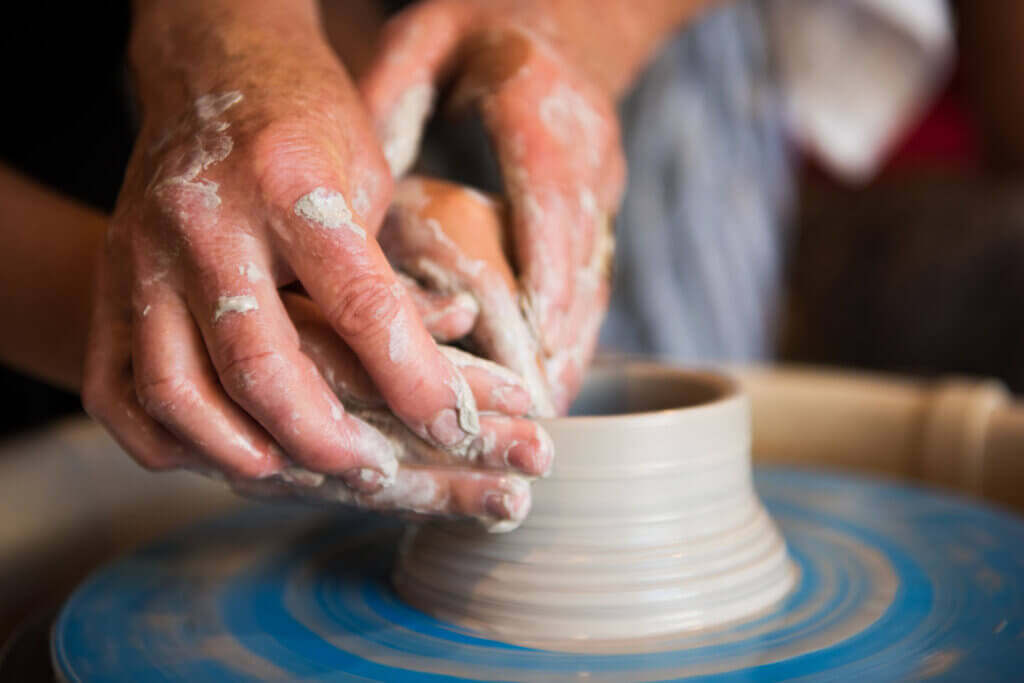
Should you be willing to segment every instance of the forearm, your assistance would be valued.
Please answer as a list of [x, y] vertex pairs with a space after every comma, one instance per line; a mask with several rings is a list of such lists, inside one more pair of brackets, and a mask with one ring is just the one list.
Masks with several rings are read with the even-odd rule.
[[585, 21], [579, 48], [578, 61], [591, 71], [590, 75], [616, 98], [624, 95], [640, 72], [654, 56], [662, 44], [704, 9], [721, 0], [601, 0], [597, 3], [590, 0], [570, 0], [553, 6], [555, 12], [575, 12]]
[[0, 318], [4, 332], [0, 337], [0, 361], [65, 388], [76, 390], [80, 388], [89, 310], [93, 263], [106, 226], [106, 219], [103, 214], [59, 195], [0, 165], [0, 289]]
[[281, 51], [324, 54], [327, 48], [321, 28], [318, 4], [315, 0], [252, 0], [242, 3], [231, 0], [135, 0], [130, 48], [130, 61], [135, 73], [140, 97], [145, 111], [175, 111], [201, 95], [250, 86], [253, 91], [264, 85], [264, 79], [274, 77], [275, 54]]

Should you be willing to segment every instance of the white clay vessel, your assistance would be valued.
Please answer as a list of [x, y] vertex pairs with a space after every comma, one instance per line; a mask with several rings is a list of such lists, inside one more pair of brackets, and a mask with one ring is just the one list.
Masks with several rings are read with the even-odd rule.
[[401, 548], [394, 581], [404, 600], [446, 621], [482, 631], [506, 642], [557, 649], [632, 649], [628, 643], [737, 621], [767, 609], [789, 591], [796, 579], [784, 541], [752, 489], [748, 400], [733, 380], [719, 374], [678, 369], [652, 364], [622, 364], [593, 368], [573, 413], [584, 416], [543, 421], [555, 443], [556, 457], [552, 477], [534, 483], [532, 511], [518, 531], [492, 535], [469, 523], [432, 523], [411, 529]]

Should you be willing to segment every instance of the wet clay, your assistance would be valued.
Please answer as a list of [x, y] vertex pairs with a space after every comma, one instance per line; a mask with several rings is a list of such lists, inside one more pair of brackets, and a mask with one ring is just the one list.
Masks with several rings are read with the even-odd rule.
[[569, 651], [645, 649], [644, 639], [705, 628], [739, 620], [767, 609], [789, 591], [797, 578], [783, 539], [751, 487], [749, 402], [732, 380], [718, 374], [672, 369], [656, 365], [634, 364], [592, 368], [575, 413], [585, 416], [543, 420], [557, 449], [552, 477], [533, 483], [533, 510], [519, 529], [504, 535], [487, 534], [472, 523], [432, 523], [411, 529], [402, 543], [394, 579], [401, 598], [435, 616], [510, 643]]

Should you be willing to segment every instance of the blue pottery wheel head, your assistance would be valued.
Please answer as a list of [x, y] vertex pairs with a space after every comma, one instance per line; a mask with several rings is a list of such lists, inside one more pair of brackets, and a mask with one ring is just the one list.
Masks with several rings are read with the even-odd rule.
[[389, 583], [400, 526], [380, 520], [264, 505], [195, 527], [131, 554], [95, 573], [70, 597], [55, 626], [52, 645], [55, 667], [62, 680], [83, 682], [234, 681], [347, 681], [552, 680], [640, 681], [700, 679], [718, 681], [831, 680], [1019, 680], [1024, 663], [1024, 522], [996, 510], [919, 488], [850, 477], [774, 469], [756, 473], [756, 487], [783, 533], [800, 576], [795, 589], [773, 609], [730, 626], [654, 640], [646, 652], [584, 654], [515, 647], [437, 620], [398, 601]]

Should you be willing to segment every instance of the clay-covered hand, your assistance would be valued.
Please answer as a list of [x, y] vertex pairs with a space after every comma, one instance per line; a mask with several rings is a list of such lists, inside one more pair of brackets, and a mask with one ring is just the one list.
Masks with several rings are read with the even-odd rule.
[[509, 203], [513, 258], [521, 288], [521, 307], [540, 344], [557, 410], [564, 411], [576, 391], [595, 344], [598, 328], [606, 307], [610, 224], [624, 185], [624, 166], [613, 100], [624, 79], [605, 68], [616, 59], [632, 64], [610, 43], [594, 45], [613, 36], [593, 16], [601, 13], [582, 0], [430, 0], [418, 3], [395, 17], [385, 29], [378, 56], [360, 83], [393, 174], [400, 177], [414, 161], [422, 128], [442, 87], [451, 86], [450, 108], [477, 107], [492, 141]]
[[366, 509], [432, 517], [473, 517], [501, 530], [511, 528], [520, 523], [530, 507], [530, 494], [527, 479], [546, 475], [552, 463], [553, 446], [540, 425], [522, 417], [530, 406], [530, 395], [521, 379], [507, 369], [451, 347], [439, 347], [464, 376], [480, 411], [478, 433], [464, 456], [457, 457], [426, 442], [395, 418], [358, 358], [340, 339], [316, 305], [303, 295], [285, 294], [282, 300], [300, 335], [302, 352], [312, 360], [350, 416], [380, 433], [400, 463], [393, 485], [374, 492], [355, 492], [336, 478], [311, 471], [295, 464], [264, 480], [242, 480], [234, 483], [236, 490], [253, 495], [290, 496], [305, 500], [347, 504]]
[[446, 295], [451, 298], [467, 297], [478, 312], [463, 322], [464, 341], [480, 356], [492, 359], [521, 377], [530, 394], [530, 415], [551, 416], [555, 410], [537, 339], [521, 312], [518, 287], [508, 259], [507, 207], [501, 200], [466, 187], [444, 181], [413, 176], [399, 181], [392, 204], [379, 234], [380, 245], [399, 272], [413, 277], [419, 289], [416, 299]]
[[[98, 268], [83, 390], [84, 405], [141, 464], [154, 469], [211, 464], [233, 478], [270, 476], [292, 462], [313, 472], [336, 475], [355, 489], [374, 492], [393, 480], [398, 464], [388, 440], [346, 411], [312, 361], [301, 350], [300, 341], [278, 289], [298, 282], [324, 312], [333, 330], [353, 352], [389, 407], [415, 435], [454, 456], [469, 457], [479, 438], [477, 408], [463, 375], [429, 336], [404, 285], [396, 278], [374, 237], [390, 197], [391, 179], [360, 97], [318, 31], [315, 7], [297, 3], [181, 0], [140, 4], [132, 50], [143, 108], [142, 125]], [[219, 12], [216, 23], [196, 19], [211, 11]]]

